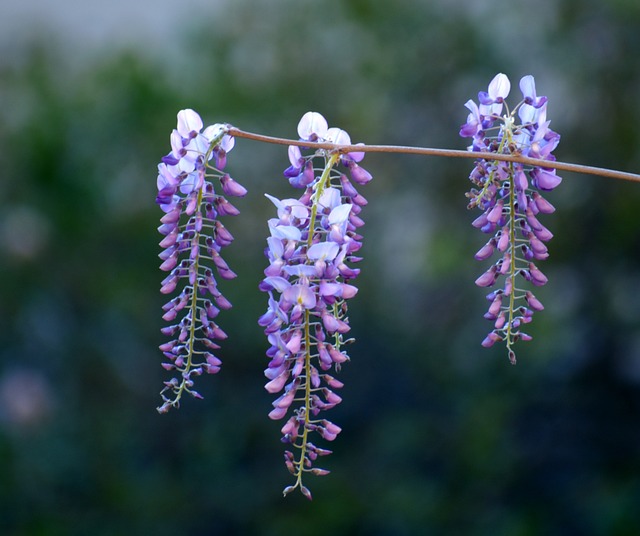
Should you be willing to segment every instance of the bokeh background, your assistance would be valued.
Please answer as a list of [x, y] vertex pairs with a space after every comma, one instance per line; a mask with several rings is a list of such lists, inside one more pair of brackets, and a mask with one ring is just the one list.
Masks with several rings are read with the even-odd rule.
[[278, 424], [266, 419], [272, 398], [263, 390], [266, 344], [256, 321], [267, 305], [257, 286], [266, 263], [262, 253], [272, 205], [261, 194], [291, 195], [282, 171], [288, 164], [285, 148], [238, 140], [227, 168], [251, 193], [238, 203], [243, 216], [226, 223], [237, 238], [225, 256], [240, 278], [223, 289], [235, 306], [220, 321], [230, 336], [222, 347], [223, 373], [199, 379], [204, 401], [186, 400], [180, 411], [161, 416], [154, 411], [165, 372], [160, 368], [161, 310], [156, 164], [168, 148], [178, 109], [194, 107], [207, 123], [228, 122], [247, 130], [291, 137], [303, 112], [317, 110], [358, 141], [454, 148], [468, 145], [456, 135], [468, 112], [462, 106], [499, 71], [510, 75], [516, 96], [519, 77], [534, 73], [540, 94], [548, 95], [551, 126], [564, 136], [556, 154], [560, 160], [640, 172], [640, 4], [635, 0], [393, 0], [216, 0], [79, 2], [25, 0], [0, 4], [0, 488], [0, 535], [410, 535], [640, 535], [640, 184], [566, 173], [562, 185], [548, 197], [559, 209], [543, 221], [555, 234], [544, 269], [551, 282], [537, 293], [546, 306], [530, 327], [534, 342], [519, 345], [518, 366], [509, 366], [504, 348], [482, 349], [479, 345], [487, 330], [485, 294], [472, 283], [484, 267], [471, 258], [486, 238], [471, 227], [464, 195], [471, 161], [392, 155], [368, 155], [363, 163], [376, 177], [362, 192], [368, 199], [360, 292], [350, 306], [355, 343], [342, 373], [344, 402], [331, 416], [343, 429], [326, 464], [332, 475], [309, 481], [315, 501], [280, 494], [290, 480], [283, 464]]

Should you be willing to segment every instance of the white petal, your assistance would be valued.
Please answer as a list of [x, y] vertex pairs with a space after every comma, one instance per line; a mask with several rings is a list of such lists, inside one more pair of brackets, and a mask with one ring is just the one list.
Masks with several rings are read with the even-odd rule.
[[334, 225], [344, 223], [347, 219], [351, 210], [352, 206], [351, 204], [344, 204], [337, 207], [332, 210], [329, 216], [328, 221], [330, 225]]
[[341, 129], [333, 127], [327, 130], [326, 137], [327, 141], [332, 143], [346, 145], [351, 145], [351, 140], [349, 134], [345, 131]]
[[300, 167], [300, 159], [302, 158], [300, 150], [298, 146], [289, 146], [288, 150], [288, 154], [290, 162], [294, 167]]
[[272, 236], [267, 238], [268, 247], [270, 252], [274, 259], [279, 259], [283, 256], [284, 248], [281, 240]]
[[294, 266], [284, 266], [283, 269], [288, 275], [302, 277], [315, 277], [317, 274], [314, 266], [308, 265], [296, 265]]
[[290, 240], [301, 241], [301, 232], [298, 228], [293, 226], [277, 225], [274, 226], [270, 225], [270, 231], [272, 236], [279, 239], [284, 240]]
[[298, 125], [298, 133], [301, 139], [305, 140], [309, 140], [314, 133], [319, 138], [325, 138], [327, 132], [328, 126], [326, 119], [320, 114], [316, 112], [307, 112], [302, 117]]
[[330, 187], [324, 190], [317, 203], [322, 207], [332, 209], [339, 205], [341, 200], [340, 190], [336, 188]]
[[307, 253], [307, 257], [311, 260], [317, 260], [321, 259], [326, 260], [333, 260], [337, 255], [339, 251], [339, 246], [334, 242], [323, 242], [314, 244], [308, 249]]
[[203, 122], [199, 115], [193, 109], [183, 109], [178, 114], [178, 125], [177, 129], [183, 137], [189, 137], [190, 132], [194, 131], [199, 133], [203, 126]]
[[499, 97], [506, 98], [510, 91], [510, 82], [507, 76], [501, 73], [497, 74], [489, 84], [488, 92], [490, 97], [494, 99]]
[[520, 81], [519, 86], [524, 98], [525, 97], [531, 97], [535, 101], [537, 97], [536, 92], [534, 76], [530, 75], [525, 75]]
[[518, 110], [518, 114], [523, 124], [533, 123], [535, 117], [536, 111], [534, 107], [527, 104], [523, 104]]
[[285, 290], [291, 286], [291, 285], [287, 280], [282, 277], [278, 276], [273, 276], [271, 277], [267, 277], [263, 280], [266, 284], [271, 286], [277, 291], [281, 293]]

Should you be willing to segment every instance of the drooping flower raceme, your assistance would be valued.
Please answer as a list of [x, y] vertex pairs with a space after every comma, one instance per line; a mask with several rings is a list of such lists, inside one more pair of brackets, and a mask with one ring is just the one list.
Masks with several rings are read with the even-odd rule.
[[[277, 209], [277, 216], [268, 222], [270, 232], [265, 253], [269, 261], [260, 289], [269, 295], [267, 312], [260, 318], [259, 324], [264, 327], [270, 347], [266, 354], [270, 359], [265, 375], [269, 381], [265, 387], [269, 393], [279, 394], [268, 417], [276, 420], [287, 419], [281, 430], [283, 442], [289, 446], [285, 453], [285, 465], [297, 480], [283, 491], [285, 495], [298, 487], [307, 498], [311, 498], [310, 490], [302, 483], [303, 473], [325, 475], [329, 471], [314, 466], [316, 459], [331, 452], [311, 442], [311, 433], [327, 441], [333, 441], [342, 429], [319, 414], [339, 404], [342, 398], [335, 392], [344, 385], [332, 375], [349, 359], [344, 346], [353, 340], [344, 338], [350, 329], [346, 302], [358, 292], [352, 282], [360, 272], [349, 265], [360, 260], [355, 254], [362, 244], [358, 230], [364, 223], [359, 214], [367, 202], [356, 190], [353, 183], [366, 184], [372, 176], [358, 165], [365, 153], [343, 153], [320, 150], [304, 157], [298, 146], [290, 146], [289, 151], [290, 166], [284, 173], [291, 185], [305, 191], [299, 199], [280, 199], [267, 195]], [[302, 141], [322, 141], [339, 144], [351, 144], [348, 133], [336, 128], [329, 128], [324, 117], [317, 113], [307, 112], [299, 123], [298, 132]], [[348, 171], [350, 179], [340, 169]], [[320, 161], [323, 167], [314, 167]]]
[[[531, 336], [522, 331], [523, 326], [531, 321], [534, 312], [542, 310], [544, 306], [523, 283], [539, 287], [548, 281], [536, 263], [549, 257], [546, 244], [554, 235], [538, 220], [538, 215], [551, 213], [556, 209], [540, 194], [554, 189], [562, 180], [553, 169], [542, 166], [527, 167], [520, 163], [515, 163], [478, 159], [470, 176], [473, 187], [467, 194], [469, 201], [468, 208], [479, 208], [482, 212], [472, 225], [492, 237], [475, 255], [476, 260], [484, 261], [496, 254], [500, 257], [475, 281], [479, 287], [500, 287], [487, 295], [490, 305], [485, 317], [493, 323], [493, 328], [481, 344], [487, 348], [504, 340], [511, 363], [517, 361], [512, 345], [519, 340], [530, 340]], [[524, 98], [510, 111], [505, 101], [510, 91], [510, 80], [503, 74], [498, 74], [491, 82], [487, 92], [478, 93], [479, 105], [470, 99], [465, 105], [470, 111], [466, 122], [460, 129], [460, 136], [474, 138], [469, 150], [521, 155], [539, 159], [552, 161], [556, 158], [551, 154], [558, 144], [560, 136], [550, 128], [546, 115], [547, 98], [536, 94], [534, 78], [529, 75], [522, 78], [519, 85]]]
[[218, 289], [215, 274], [222, 279], [231, 279], [237, 276], [220, 256], [221, 249], [232, 242], [233, 237], [219, 220], [217, 216], [237, 215], [240, 211], [227, 200], [225, 196], [245, 196], [246, 190], [223, 171], [227, 153], [234, 147], [234, 139], [226, 133], [226, 126], [218, 124], [203, 129], [203, 122], [195, 111], [187, 109], [178, 112], [178, 124], [171, 134], [171, 152], [164, 157], [158, 167], [158, 195], [156, 200], [164, 213], [158, 230], [163, 236], [160, 269], [168, 273], [161, 285], [161, 293], [168, 295], [177, 292], [176, 296], [165, 304], [163, 319], [171, 323], [161, 331], [171, 340], [159, 346], [166, 359], [162, 367], [177, 374], [166, 383], [161, 395], [164, 403], [157, 410], [163, 414], [173, 407], [178, 407], [182, 396], [186, 392], [197, 398], [202, 397], [193, 388], [193, 378], [204, 373], [215, 374], [220, 370], [221, 360], [214, 354], [219, 348], [217, 342], [228, 337], [215, 321], [221, 309], [229, 309], [231, 305]]

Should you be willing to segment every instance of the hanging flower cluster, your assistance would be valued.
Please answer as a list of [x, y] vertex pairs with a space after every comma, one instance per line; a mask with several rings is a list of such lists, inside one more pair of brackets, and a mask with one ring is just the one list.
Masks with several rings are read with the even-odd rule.
[[[299, 142], [247, 133], [228, 125], [217, 124], [204, 128], [199, 114], [189, 109], [178, 112], [178, 124], [170, 136], [171, 149], [158, 166], [158, 203], [164, 213], [160, 224], [162, 270], [168, 273], [161, 285], [161, 294], [174, 296], [163, 306], [163, 319], [170, 324], [161, 331], [170, 340], [159, 347], [166, 358], [162, 366], [175, 375], [163, 385], [161, 414], [179, 405], [184, 392], [201, 399], [194, 387], [194, 378], [204, 373], [214, 374], [220, 371], [219, 342], [228, 337], [216, 322], [218, 313], [232, 306], [218, 289], [217, 278], [230, 279], [237, 277], [219, 254], [234, 238], [217, 218], [240, 213], [226, 198], [244, 196], [248, 192], [224, 171], [228, 152], [235, 146], [233, 136], [287, 144], [290, 165], [283, 174], [301, 196], [281, 199], [265, 194], [275, 207], [277, 216], [268, 220], [269, 235], [265, 254], [269, 263], [258, 288], [268, 295], [268, 308], [258, 321], [269, 342], [265, 389], [276, 397], [268, 417], [283, 422], [281, 429], [285, 464], [295, 481], [284, 489], [285, 495], [297, 489], [310, 500], [311, 493], [303, 481], [307, 472], [320, 477], [330, 472], [316, 465], [319, 458], [332, 454], [321, 441], [333, 441], [342, 430], [323, 413], [339, 404], [342, 382], [335, 377], [349, 357], [346, 349], [351, 342], [347, 302], [359, 292], [353, 283], [361, 271], [353, 265], [360, 261], [362, 210], [368, 201], [355, 189], [373, 178], [360, 164], [367, 150], [389, 150], [389, 146], [352, 146], [349, 134], [338, 128], [330, 128], [322, 114], [308, 111], [298, 123]], [[484, 317], [494, 324], [481, 346], [490, 347], [499, 342], [506, 344], [509, 360], [516, 363], [515, 342], [532, 338], [524, 330], [535, 312], [544, 308], [531, 289], [546, 284], [547, 278], [537, 265], [549, 256], [546, 244], [553, 235], [538, 219], [540, 214], [550, 214], [556, 209], [542, 196], [562, 183], [552, 164], [560, 136], [548, 127], [546, 97], [537, 95], [533, 76], [524, 76], [519, 84], [523, 99], [511, 110], [506, 103], [511, 87], [508, 77], [499, 73], [478, 97], [478, 103], [468, 100], [468, 120], [460, 128], [460, 136], [473, 139], [469, 151], [481, 153], [469, 178], [473, 185], [467, 195], [469, 209], [478, 208], [482, 213], [471, 224], [490, 237], [474, 257], [481, 262], [493, 258], [493, 264], [474, 282], [481, 287], [496, 287], [487, 296], [490, 304]], [[420, 149], [420, 154], [436, 154], [434, 149]], [[407, 148], [397, 147], [395, 152], [409, 152]], [[534, 165], [519, 162], [521, 156]]]
[[[267, 195], [277, 209], [277, 217], [268, 221], [270, 235], [265, 253], [269, 261], [260, 289], [269, 295], [267, 311], [259, 320], [271, 345], [266, 355], [271, 359], [265, 372], [268, 382], [265, 387], [268, 393], [279, 394], [268, 417], [277, 421], [288, 417], [281, 431], [283, 442], [289, 446], [285, 453], [285, 465], [297, 480], [283, 491], [285, 495], [297, 488], [310, 500], [311, 494], [302, 481], [303, 474], [325, 475], [329, 471], [314, 466], [317, 458], [331, 453], [310, 441], [312, 432], [327, 441], [333, 441], [342, 429], [319, 414], [341, 403], [341, 398], [335, 391], [344, 385], [332, 375], [349, 359], [344, 347], [353, 339], [344, 339], [350, 329], [346, 302], [358, 292], [351, 283], [360, 270], [349, 265], [362, 259], [354, 255], [363, 243], [357, 229], [365, 223], [358, 215], [367, 202], [355, 189], [353, 182], [361, 185], [371, 181], [371, 175], [358, 165], [365, 153], [342, 154], [322, 149], [303, 157], [299, 147], [289, 146], [290, 167], [284, 172], [291, 185], [305, 191], [299, 199], [280, 199]], [[347, 145], [351, 143], [347, 133], [337, 128], [329, 128], [323, 116], [309, 111], [299, 122], [298, 132], [302, 141], [316, 141]], [[339, 168], [347, 168], [350, 179], [342, 172]], [[322, 168], [314, 167], [317, 161], [322, 161]]]
[[[520, 163], [516, 163], [478, 159], [469, 177], [474, 186], [467, 194], [469, 201], [468, 208], [479, 208], [483, 213], [473, 222], [473, 226], [492, 236], [474, 257], [480, 261], [488, 259], [498, 252], [499, 259], [474, 282], [481, 287], [491, 287], [500, 281], [500, 288], [488, 294], [487, 298], [491, 303], [485, 316], [494, 326], [482, 343], [485, 348], [502, 341], [506, 343], [509, 359], [513, 364], [516, 360], [513, 344], [519, 340], [530, 340], [531, 336], [522, 331], [523, 325], [531, 322], [534, 311], [541, 311], [544, 307], [531, 291], [521, 287], [523, 280], [534, 286], [544, 285], [548, 280], [535, 263], [549, 257], [546, 244], [554, 236], [538, 219], [538, 215], [551, 213], [556, 209], [539, 193], [552, 190], [562, 182], [554, 169], [539, 166], [527, 167]], [[547, 97], [537, 96], [534, 78], [529, 75], [522, 78], [519, 85], [524, 98], [510, 111], [505, 102], [510, 90], [510, 80], [503, 74], [497, 74], [489, 85], [488, 92], [478, 93], [479, 105], [470, 99], [465, 105], [470, 111], [466, 122], [460, 129], [460, 136], [474, 138], [469, 150], [519, 155], [552, 161], [556, 158], [551, 154], [559, 142], [560, 136], [550, 128], [546, 116]]]
[[161, 393], [163, 403], [157, 410], [162, 413], [179, 406], [182, 395], [186, 392], [197, 398], [202, 398], [193, 388], [193, 378], [204, 373], [215, 374], [220, 370], [221, 360], [213, 353], [220, 348], [216, 342], [228, 337], [215, 321], [221, 309], [229, 309], [231, 305], [218, 289], [213, 267], [220, 278], [231, 279], [237, 276], [220, 256], [221, 249], [232, 242], [233, 236], [218, 220], [218, 216], [235, 216], [240, 212], [224, 196], [243, 196], [248, 192], [223, 171], [227, 153], [234, 147], [234, 139], [226, 134], [226, 126], [217, 124], [202, 130], [203, 122], [195, 111], [187, 109], [178, 112], [178, 124], [171, 134], [171, 151], [158, 166], [158, 193], [156, 201], [164, 213], [158, 230], [164, 236], [159, 245], [164, 249], [159, 255], [162, 261], [161, 270], [169, 273], [161, 285], [161, 293], [169, 295], [178, 289], [178, 294], [164, 305], [163, 319], [172, 323], [161, 331], [172, 340], [159, 346], [167, 360], [162, 365], [165, 369], [177, 373], [165, 386]]

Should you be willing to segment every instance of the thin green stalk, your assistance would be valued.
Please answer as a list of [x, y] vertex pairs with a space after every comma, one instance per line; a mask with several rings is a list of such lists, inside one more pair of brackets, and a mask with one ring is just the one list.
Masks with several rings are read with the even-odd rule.
[[[191, 323], [189, 333], [189, 345], [187, 358], [184, 366], [181, 371], [183, 376], [179, 388], [175, 393], [175, 397], [172, 403], [173, 407], [177, 407], [184, 391], [188, 389], [186, 385], [186, 377], [191, 369], [193, 363], [196, 323], [198, 312], [197, 304], [198, 298], [198, 279], [200, 255], [200, 247], [198, 247], [198, 252], [194, 260], [194, 265], [195, 279], [192, 288], [191, 304], [189, 306], [191, 318]], [[225, 133], [222, 128], [211, 142], [204, 157], [204, 164], [207, 168], [214, 169], [208, 164], [210, 156], [213, 150], [220, 142]], [[194, 214], [200, 212], [203, 198], [202, 187], [198, 192], [196, 207]], [[201, 233], [194, 229], [194, 236], [193, 240], [199, 244]]]
[[[185, 389], [187, 389], [186, 382], [186, 375], [191, 370], [194, 351], [195, 336], [197, 313], [198, 279], [197, 275], [199, 270], [199, 247], [198, 252], [194, 260], [194, 268], [196, 276], [192, 286], [192, 292], [190, 308], [191, 322], [189, 336], [189, 344], [188, 353], [185, 365], [181, 371], [183, 376], [182, 381], [177, 392], [172, 405], [177, 406]], [[202, 189], [199, 189], [196, 207], [196, 212], [199, 211], [202, 201]], [[193, 240], [199, 242], [201, 233], [194, 229], [195, 234]]]
[[[305, 366], [304, 389], [304, 423], [300, 448], [300, 456], [297, 465], [296, 483], [294, 487], [303, 487], [302, 482], [302, 477], [304, 470], [304, 462], [307, 450], [307, 442], [309, 430], [311, 409], [311, 345], [310, 322], [310, 312], [306, 308], [304, 315]], [[307, 250], [313, 245], [313, 238], [317, 216], [318, 202], [330, 179], [330, 172], [339, 159], [339, 154], [332, 154], [328, 159], [322, 174], [315, 186], [312, 198], [312, 204], [309, 222], [309, 233], [307, 239]]]
[[516, 223], [515, 202], [516, 198], [515, 187], [515, 181], [513, 178], [513, 165], [510, 165], [510, 175], [512, 178], [509, 190], [509, 245], [510, 259], [509, 276], [511, 284], [511, 290], [509, 298], [508, 320], [506, 338], [506, 344], [508, 351], [510, 361], [515, 364], [515, 354], [511, 347], [513, 342], [511, 330], [514, 317], [515, 299], [516, 254], [515, 247], [516, 242], [515, 229]]

